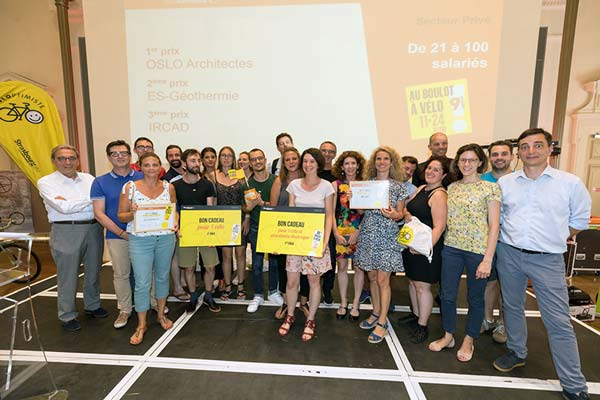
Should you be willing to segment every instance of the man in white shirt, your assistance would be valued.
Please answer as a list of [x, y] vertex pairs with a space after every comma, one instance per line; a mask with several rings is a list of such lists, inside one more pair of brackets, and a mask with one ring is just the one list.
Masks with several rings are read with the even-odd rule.
[[103, 243], [103, 228], [94, 218], [93, 206], [90, 197], [90, 190], [94, 177], [89, 174], [78, 172], [79, 158], [77, 150], [69, 145], [60, 145], [51, 150], [51, 159], [57, 171], [38, 180], [38, 188], [48, 213], [48, 218], [52, 225], [50, 235], [50, 249], [57, 268], [58, 294], [58, 317], [66, 331], [76, 331], [81, 329], [77, 316], [76, 298], [79, 267], [83, 260], [85, 269], [83, 293], [85, 313], [90, 317], [103, 318], [108, 316], [108, 312], [100, 306], [99, 273], [102, 265]]

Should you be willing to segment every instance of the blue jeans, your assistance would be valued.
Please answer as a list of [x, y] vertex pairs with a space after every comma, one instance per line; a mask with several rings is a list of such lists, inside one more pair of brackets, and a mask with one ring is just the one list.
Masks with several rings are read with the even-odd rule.
[[170, 266], [176, 241], [174, 234], [166, 234], [168, 235], [141, 236], [130, 235], [129, 253], [135, 278], [135, 288], [134, 292], [135, 300], [135, 310], [138, 312], [146, 312], [150, 307], [150, 295], [151, 281], [154, 274], [155, 290], [155, 295], [157, 299], [162, 299], [167, 297], [169, 292], [169, 280]]
[[[257, 296], [264, 297], [263, 290], [263, 275], [264, 253], [260, 253], [256, 252], [257, 239], [258, 235], [258, 225], [251, 221], [248, 237], [248, 241], [251, 245], [252, 257], [252, 263], [253, 283], [254, 295]], [[275, 256], [269, 255], [269, 272], [268, 276], [269, 294], [273, 294], [277, 292], [278, 284], [278, 272], [277, 263]]]
[[476, 340], [480, 334], [480, 329], [484, 315], [484, 296], [487, 279], [476, 279], [475, 275], [478, 267], [483, 259], [483, 255], [462, 250], [448, 246], [444, 246], [442, 253], [441, 288], [441, 302], [443, 327], [444, 331], [453, 334], [456, 332], [456, 302], [461, 275], [466, 266], [467, 277], [468, 309], [466, 328], [466, 334]]
[[502, 292], [504, 317], [507, 334], [507, 347], [512, 350], [521, 358], [527, 358], [527, 325], [525, 315], [525, 294], [528, 278], [532, 282], [542, 319], [547, 332], [553, 362], [561, 384], [569, 392], [587, 391], [586, 379], [582, 375], [577, 341], [570, 318], [563, 254], [526, 254], [499, 241], [497, 248], [497, 266]]

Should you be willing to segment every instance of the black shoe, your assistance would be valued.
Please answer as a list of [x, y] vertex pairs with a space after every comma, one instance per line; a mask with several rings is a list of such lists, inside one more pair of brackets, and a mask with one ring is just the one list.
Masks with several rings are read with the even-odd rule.
[[399, 318], [397, 321], [399, 325], [410, 324], [418, 321], [418, 317], [413, 313], [410, 313], [410, 314], [404, 317]]
[[81, 325], [77, 319], [72, 319], [72, 320], [65, 322], [62, 323], [62, 326], [65, 331], [69, 332], [73, 332], [77, 331], [81, 329]]
[[[501, 372], [507, 372], [511, 371], [515, 368], [525, 366], [526, 362], [526, 359], [518, 357], [513, 350], [510, 350], [502, 356], [496, 359], [493, 363], [495, 369]], [[574, 399], [578, 399], [575, 396]]]
[[198, 303], [198, 299], [197, 296], [192, 295], [190, 300], [186, 307], [186, 311], [191, 313], [195, 311]]
[[586, 392], [572, 393], [565, 390], [564, 391], [563, 389], [562, 394], [563, 399], [568, 400], [589, 400], [590, 398], [588, 393]]
[[217, 313], [221, 311], [221, 307], [217, 304], [212, 296], [208, 297], [205, 296], [203, 301], [203, 305], [206, 305], [211, 312]]
[[106, 310], [101, 307], [100, 307], [95, 310], [84, 310], [86, 315], [89, 317], [96, 318], [104, 318], [108, 317], [108, 311]]
[[417, 327], [413, 333], [413, 337], [410, 339], [411, 343], [418, 344], [422, 343], [428, 339], [428, 335], [429, 333], [428, 328], [429, 327], [418, 324]]
[[328, 290], [323, 292], [323, 301], [327, 304], [333, 304], [333, 299], [331, 291]]

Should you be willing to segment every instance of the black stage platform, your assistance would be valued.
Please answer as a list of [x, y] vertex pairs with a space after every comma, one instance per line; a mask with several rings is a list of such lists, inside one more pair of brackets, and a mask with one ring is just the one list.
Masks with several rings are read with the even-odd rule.
[[[117, 331], [111, 326], [117, 313], [110, 266], [101, 271], [103, 306], [111, 313], [107, 319], [94, 319], [79, 315], [83, 330], [72, 333], [63, 332], [56, 316], [56, 279], [50, 278], [32, 286], [33, 302], [42, 343], [58, 388], [68, 390], [72, 399], [169, 399], [224, 398], [247, 399], [462, 399], [560, 399], [560, 390], [549, 353], [547, 340], [534, 297], [528, 295], [526, 312], [529, 332], [529, 356], [526, 366], [504, 375], [492, 367], [493, 360], [505, 351], [505, 346], [494, 343], [489, 335], [484, 335], [477, 341], [473, 360], [467, 364], [456, 361], [456, 349], [434, 353], [429, 351], [426, 343], [418, 345], [410, 343], [407, 331], [397, 325], [396, 320], [408, 311], [408, 296], [405, 278], [398, 276], [393, 278], [393, 295], [396, 311], [390, 315], [392, 329], [384, 342], [375, 346], [367, 342], [368, 331], [361, 330], [357, 324], [335, 318], [336, 305], [322, 305], [317, 315], [316, 337], [306, 344], [299, 339], [305, 318], [297, 311], [297, 321], [286, 338], [281, 338], [276, 331], [281, 321], [273, 319], [274, 305], [268, 302], [252, 315], [246, 312], [247, 301], [230, 301], [222, 304], [222, 312], [214, 314], [201, 306], [194, 314], [184, 313], [185, 304], [169, 299], [169, 317], [175, 321], [174, 328], [165, 333], [155, 321], [156, 314], [150, 312], [149, 329], [139, 347], [129, 345], [128, 340], [135, 327], [137, 318], [133, 317], [126, 328]], [[593, 399], [600, 399], [600, 333], [574, 319], [583, 369]], [[26, 343], [19, 329], [15, 345], [15, 374], [32, 363], [44, 360], [36, 337]], [[48, 368], [41, 368], [6, 399], [20, 399], [46, 392], [51, 387]], [[12, 315], [9, 302], [0, 302], [0, 350], [0, 360], [8, 360], [9, 327]], [[466, 308], [464, 280], [460, 289], [457, 339], [462, 339]], [[30, 303], [26, 299], [26, 289], [10, 296], [23, 302], [19, 307], [19, 323], [31, 315]], [[436, 309], [430, 321], [430, 339], [434, 340], [442, 333], [440, 316]], [[361, 305], [361, 317], [368, 317], [370, 305]], [[246, 282], [247, 291], [251, 293], [251, 275]], [[84, 309], [80, 298], [79, 309]]]

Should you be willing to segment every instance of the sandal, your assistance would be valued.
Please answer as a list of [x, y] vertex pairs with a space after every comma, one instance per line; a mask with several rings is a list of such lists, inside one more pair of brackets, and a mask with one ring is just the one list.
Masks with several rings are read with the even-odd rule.
[[278, 320], [280, 320], [284, 318], [286, 316], [288, 307], [286, 303], [284, 303], [278, 308], [274, 315], [274, 318]]
[[[336, 317], [338, 320], [342, 320], [345, 319], [349, 312], [348, 311], [349, 306], [344, 307], [340, 306], [337, 311], [336, 313]], [[343, 314], [340, 314], [340, 311], [344, 310]]]
[[173, 295], [171, 295], [179, 300], [179, 301], [184, 302], [189, 302], [191, 298], [190, 294], [184, 291], [183, 293], [173, 293]]
[[[374, 314], [372, 313], [368, 318], [362, 321], [359, 325], [360, 328], [366, 330], [374, 328], [376, 326], [379, 316], [380, 315]], [[369, 321], [372, 317], [373, 319], [370, 323]]]
[[244, 284], [242, 283], [238, 283], [237, 288], [237, 299], [240, 300], [245, 300], [246, 298], [246, 293], [244, 289]]
[[306, 342], [311, 340], [314, 337], [316, 324], [315, 320], [307, 320], [305, 324], [304, 330], [302, 336], [302, 341]]
[[291, 328], [295, 321], [295, 317], [292, 315], [287, 315], [284, 321], [280, 327], [278, 332], [281, 337], [286, 336]]
[[459, 349], [457, 353], [457, 357], [458, 361], [463, 362], [469, 362], [472, 358], [474, 351], [474, 346], [472, 343], [471, 346], [470, 353], [468, 352], [463, 351]]
[[171, 329], [173, 326], [173, 322], [169, 319], [165, 317], [157, 319], [157, 320], [161, 326], [165, 331]]
[[308, 303], [303, 303], [305, 304], [300, 304], [300, 309], [303, 313], [306, 319], [307, 318], [308, 318], [310, 312]]
[[388, 329], [388, 327], [387, 323], [383, 324], [376, 322], [376, 326], [384, 329], [384, 334], [380, 335], [375, 334], [375, 330], [374, 330], [369, 334], [368, 338], [368, 342], [374, 344], [375, 344], [379, 343], [383, 341], [388, 332], [387, 327]]
[[231, 283], [225, 285], [225, 289], [222, 291], [220, 299], [223, 301], [228, 301], [232, 293], [232, 287]]
[[148, 328], [147, 329], [147, 326], [143, 328], [136, 328], [136, 329], [132, 336], [131, 336], [129, 341], [131, 345], [136, 345], [136, 346], [142, 343], [144, 335]]
[[428, 347], [430, 351], [438, 352], [446, 348], [451, 349], [455, 346], [455, 341], [454, 336], [446, 345], [442, 346], [440, 342], [445, 341], [445, 336], [440, 339], [430, 343]]
[[[360, 317], [360, 309], [358, 308], [354, 308], [354, 307], [350, 310], [349, 315], [349, 321], [354, 322], [358, 321]], [[355, 315], [351, 312], [355, 311], [358, 313]]]

